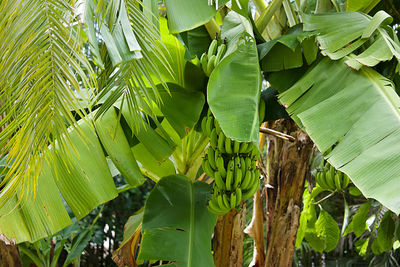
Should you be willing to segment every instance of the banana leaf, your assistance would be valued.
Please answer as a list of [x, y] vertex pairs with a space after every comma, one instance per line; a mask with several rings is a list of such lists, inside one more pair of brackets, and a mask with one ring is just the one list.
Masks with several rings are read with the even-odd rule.
[[142, 225], [143, 236], [138, 259], [141, 260], [156, 260], [173, 261], [172, 266], [180, 267], [181, 266], [201, 267], [208, 266], [214, 266], [210, 241], [217, 218], [207, 210], [206, 204], [210, 193], [210, 187], [206, 183], [200, 182], [193, 182], [184, 176], [178, 175], [163, 177], [147, 198]]
[[321, 53], [328, 56], [335, 61], [348, 55], [364, 45], [367, 46], [360, 54], [347, 58], [346, 63], [354, 69], [360, 69], [363, 65], [372, 67], [383, 61], [388, 61], [394, 56], [400, 60], [400, 44], [392, 28], [386, 26], [392, 22], [392, 18], [384, 11], [379, 11], [372, 17], [366, 14], [355, 12], [327, 13], [328, 14], [308, 15], [304, 15], [304, 31], [316, 31], [318, 34], [317, 39], [320, 45]]
[[[332, 61], [328, 58], [324, 58], [309, 71], [293, 86], [279, 96], [281, 104], [285, 105], [290, 116], [306, 131], [327, 160], [337, 169], [347, 174], [366, 197], [374, 198], [396, 213], [400, 212], [400, 152], [400, 99], [394, 90], [392, 82], [370, 68], [362, 67], [358, 72], [345, 65], [346, 58], [339, 61]], [[333, 145], [334, 147], [331, 152], [327, 152]]]
[[247, 33], [245, 31], [238, 40], [236, 50], [224, 58], [216, 67], [211, 74], [208, 85], [207, 91], [208, 103], [212, 112], [218, 121], [224, 134], [232, 139], [243, 142], [258, 141], [258, 127], [259, 123], [258, 112], [258, 106], [260, 97], [261, 85], [261, 73], [258, 61], [258, 56], [256, 44], [254, 38]]

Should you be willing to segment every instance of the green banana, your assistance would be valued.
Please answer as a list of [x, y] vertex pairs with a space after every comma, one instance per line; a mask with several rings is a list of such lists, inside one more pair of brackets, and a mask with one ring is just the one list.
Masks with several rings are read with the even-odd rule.
[[251, 168], [256, 169], [257, 167], [257, 160], [252, 160], [251, 164]]
[[241, 183], [242, 179], [242, 174], [241, 163], [237, 164], [235, 160], [235, 170], [234, 181], [233, 188], [235, 188]]
[[216, 171], [214, 174], [214, 179], [216, 184], [219, 189], [224, 190], [226, 189], [226, 187], [221, 175], [219, 171]]
[[233, 141], [233, 153], [239, 153], [240, 146], [240, 142], [237, 141]]
[[236, 206], [236, 194], [234, 191], [232, 194], [231, 192], [230, 199], [230, 205], [231, 209], [235, 208]]
[[342, 172], [337, 171], [339, 172], [336, 172], [334, 180], [336, 189], [340, 192], [341, 190], [342, 192], [342, 188], [341, 181], [343, 177], [344, 176], [339, 174]]
[[239, 153], [246, 153], [247, 149], [249, 145], [249, 143], [240, 143]]
[[211, 167], [209, 162], [208, 159], [204, 159], [206, 160], [203, 160], [202, 165], [203, 169], [208, 176], [213, 177], [214, 177], [214, 171]]
[[210, 145], [215, 151], [217, 148], [218, 140], [218, 136], [215, 128], [213, 129], [212, 130], [210, 136]]
[[223, 202], [225, 207], [230, 210], [230, 202], [227, 195], [225, 194], [223, 194]]
[[324, 173], [325, 172], [322, 172], [318, 171], [315, 176], [316, 183], [323, 189], [329, 189], [329, 187], [326, 183], [325, 181], [325, 177], [323, 177]]
[[226, 189], [230, 191], [232, 188], [232, 183], [234, 171], [234, 161], [235, 160], [231, 159], [228, 164], [227, 171], [226, 179], [225, 183], [226, 185]]
[[211, 43], [208, 50], [208, 55], [215, 55], [216, 51], [217, 53], [218, 42], [215, 38]]
[[218, 215], [221, 215], [226, 213], [226, 211], [221, 209], [220, 207], [219, 209], [218, 203], [215, 203], [213, 199], [211, 200], [210, 200], [208, 204], [208, 208], [210, 212]]
[[259, 188], [260, 184], [260, 180], [258, 179], [256, 179], [254, 183], [253, 183], [251, 188], [244, 193], [243, 192], [242, 199], [245, 200], [249, 198], [254, 195], [258, 188]]
[[220, 173], [222, 177], [226, 177], [227, 173], [224, 165], [224, 160], [222, 156], [220, 155], [218, 155], [216, 159], [215, 158], [217, 168]]
[[210, 56], [210, 57], [207, 64], [207, 70], [206, 75], [209, 76], [210, 76], [215, 67], [215, 61], [216, 57], [217, 56], [214, 55]]
[[224, 134], [221, 134], [218, 136], [218, 140], [217, 145], [218, 149], [221, 153], [225, 153], [225, 136]]
[[240, 157], [239, 155], [241, 168], [242, 170], [243, 175], [244, 173], [244, 172], [246, 169], [246, 165], [244, 157]]
[[242, 193], [241, 189], [237, 187], [235, 192], [236, 194], [236, 206], [238, 206], [239, 207], [242, 200]]
[[250, 183], [251, 180], [252, 182], [253, 173], [254, 172], [250, 170], [246, 170], [243, 181], [242, 180], [241, 187], [243, 189], [247, 189]]
[[205, 73], [207, 72], [208, 58], [207, 53], [203, 53], [200, 60], [203, 71]]
[[265, 110], [266, 106], [265, 105], [265, 101], [260, 97], [259, 107], [258, 112], [259, 110], [259, 121], [261, 124], [264, 120], [265, 114]]
[[214, 122], [215, 128], [216, 130], [218, 135], [221, 134], [222, 131], [220, 126], [217, 120], [215, 119], [214, 118]]
[[258, 159], [259, 153], [258, 147], [254, 145], [254, 147], [251, 151], [250, 154], [251, 152], [251, 158]]
[[217, 65], [221, 60], [225, 54], [226, 50], [226, 44], [222, 44], [218, 47], [217, 52], [216, 61], [215, 65]]
[[251, 168], [252, 168], [252, 161], [250, 157], [245, 157], [245, 168], [243, 168], [247, 170]]
[[222, 209], [226, 208], [224, 206], [224, 205], [223, 201], [222, 196], [220, 193], [218, 196], [217, 194], [217, 199], [218, 207]]
[[208, 117], [204, 116], [201, 122], [201, 128], [203, 133], [206, 134], [206, 126], [207, 118]]
[[345, 174], [343, 174], [343, 189], [346, 189], [348, 186], [350, 182], [350, 181], [349, 177]]
[[330, 170], [326, 172], [325, 173], [325, 180], [327, 184], [329, 187], [329, 189], [333, 190], [337, 189], [336, 188], [334, 180], [335, 178], [334, 175], [334, 171], [333, 174]]
[[225, 137], [225, 150], [227, 154], [232, 154], [232, 152], [231, 139], [227, 137]]
[[213, 169], [216, 169], [215, 154], [215, 152], [212, 146], [211, 145], [208, 149], [207, 153], [207, 157], [210, 164]]
[[210, 137], [211, 136], [211, 132], [213, 128], [213, 119], [214, 121], [213, 117], [207, 117], [206, 128], [206, 135]]

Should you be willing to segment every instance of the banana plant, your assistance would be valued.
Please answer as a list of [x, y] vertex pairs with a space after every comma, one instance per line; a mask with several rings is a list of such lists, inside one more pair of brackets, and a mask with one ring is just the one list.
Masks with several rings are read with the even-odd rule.
[[[6, 127], [0, 134], [1, 154], [7, 154], [0, 194], [0, 232], [20, 242], [38, 240], [51, 235], [71, 224], [71, 216], [80, 219], [97, 206], [117, 196], [118, 192], [141, 185], [146, 176], [158, 183], [146, 203], [139, 232], [143, 233], [139, 259], [168, 261], [181, 266], [212, 266], [210, 239], [216, 219], [206, 208], [211, 190], [207, 183], [195, 181], [202, 173], [199, 168], [209, 140], [201, 131], [201, 122], [209, 109], [226, 137], [233, 142], [242, 143], [259, 142], [261, 88], [268, 83], [279, 93], [278, 99], [289, 115], [309, 136], [332, 167], [346, 174], [365, 196], [374, 198], [395, 213], [399, 213], [398, 115], [399, 99], [391, 80], [383, 76], [381, 66], [395, 62], [399, 57], [399, 42], [392, 27], [390, 15], [382, 11], [367, 15], [379, 1], [301, 1], [273, 0], [267, 5], [263, 0], [249, 1], [165, 1], [167, 18], [159, 18], [153, 1], [143, 1], [153, 6], [147, 8], [139, 0], [85, 0], [84, 25], [74, 9], [74, 2], [58, 0], [44, 1], [23, 0], [17, 3], [6, 1], [0, 2], [0, 57], [5, 60], [0, 66], [0, 113], [6, 114], [0, 125]], [[115, 166], [128, 182], [123, 188], [115, 188], [109, 165]], [[315, 223], [323, 236], [332, 218], [322, 211]], [[219, 55], [211, 40], [217, 35], [227, 50]], [[178, 238], [185, 240], [184, 249], [173, 255], [172, 245], [179, 247]], [[155, 241], [170, 242], [171, 247], [154, 249]], [[209, 47], [204, 58], [195, 46]], [[73, 215], [68, 214], [65, 204], [71, 209]], [[196, 222], [200, 217], [203, 223], [200, 227]], [[206, 31], [212, 38], [203, 38]], [[326, 250], [334, 245], [326, 243]], [[193, 246], [198, 240], [200, 248]]]

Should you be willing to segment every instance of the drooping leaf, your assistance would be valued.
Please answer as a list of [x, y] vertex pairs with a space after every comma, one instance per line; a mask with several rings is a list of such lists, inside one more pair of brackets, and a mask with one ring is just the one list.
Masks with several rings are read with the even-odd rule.
[[[390, 81], [371, 69], [366, 67], [356, 71], [343, 64], [346, 59], [339, 61], [334, 61], [324, 58], [307, 73], [292, 87], [280, 95], [280, 102], [288, 107], [287, 111], [292, 117], [309, 135], [328, 161], [337, 169], [347, 174], [365, 196], [375, 198], [384, 205], [395, 212], [400, 212], [400, 199], [398, 193], [400, 189], [399, 176], [400, 167], [399, 162], [400, 154], [397, 148], [400, 140], [399, 125], [399, 113], [400, 99], [396, 94]], [[335, 144], [337, 144], [330, 154], [324, 153]]]
[[386, 212], [381, 221], [378, 229], [376, 239], [373, 241], [378, 243], [381, 252], [387, 251], [392, 249], [394, 235], [395, 227], [395, 223], [392, 217], [393, 213], [389, 211], [387, 212]]
[[135, 254], [141, 239], [141, 234], [143, 215], [143, 208], [141, 210], [129, 218], [124, 227], [124, 237], [122, 242], [120, 246], [117, 250], [113, 252], [113, 260], [121, 267], [128, 266], [137, 267], [137, 264], [135, 260]]
[[168, 159], [161, 161], [157, 160], [146, 148], [143, 144], [139, 143], [141, 144], [135, 145], [132, 149], [133, 153], [143, 169], [145, 169], [144, 174], [150, 178], [151, 178], [157, 182], [164, 176], [170, 175], [175, 173], [175, 167], [172, 161]]
[[162, 100], [162, 104], [160, 106], [161, 111], [165, 117], [181, 138], [187, 134], [187, 130], [192, 128], [198, 120], [204, 104], [205, 98], [203, 94], [199, 92], [187, 90], [176, 84], [168, 83], [169, 92], [160, 87], [160, 96]]
[[304, 31], [315, 31], [319, 34], [317, 37], [322, 54], [329, 56], [333, 60], [341, 59], [353, 52], [364, 44], [369, 44], [367, 48], [358, 55], [347, 58], [346, 63], [354, 69], [360, 69], [363, 65], [370, 66], [376, 66], [379, 62], [389, 60], [394, 56], [399, 59], [400, 57], [400, 44], [392, 29], [386, 26], [392, 22], [392, 18], [384, 11], [380, 11], [372, 18], [366, 14], [355, 12], [350, 12], [332, 13], [313, 15], [305, 15], [304, 20]]
[[210, 36], [205, 27], [206, 26], [200, 26], [200, 27], [184, 32], [180, 33], [179, 35], [183, 41], [186, 47], [186, 51], [185, 58], [189, 60], [193, 59], [197, 56], [198, 59], [200, 59], [202, 54], [207, 51], [210, 44], [212, 40]]
[[[315, 224], [315, 230], [316, 236], [322, 240], [323, 240], [324, 245], [323, 247], [323, 251], [329, 252], [335, 248], [339, 240], [340, 235], [340, 231], [336, 221], [335, 221], [329, 213], [323, 210], [322, 209]], [[320, 247], [317, 248], [320, 249]]]
[[93, 235], [93, 233], [92, 229], [86, 229], [79, 231], [79, 233], [73, 239], [68, 252], [67, 258], [65, 259], [64, 266], [67, 266], [73, 262], [76, 258], [80, 256], [91, 240]]
[[354, 234], [358, 237], [360, 237], [368, 228], [367, 221], [370, 208], [371, 204], [372, 203], [368, 202], [364, 204], [363, 204], [356, 213], [353, 217], [352, 220], [346, 229], [343, 235], [347, 235], [349, 233], [354, 232]]
[[104, 148], [119, 171], [127, 182], [132, 186], [137, 186], [142, 184], [145, 180], [143, 176], [132, 152], [128, 141], [120, 124], [117, 113], [113, 107], [105, 113], [95, 123], [97, 133]]
[[315, 60], [317, 53], [317, 45], [313, 42], [315, 33], [311, 32], [303, 32], [301, 24], [299, 24], [287, 31], [283, 36], [268, 42], [258, 45], [259, 54], [262, 61], [262, 70], [268, 72], [273, 71], [277, 71], [301, 67], [303, 65], [302, 50], [302, 43], [309, 39], [312, 40], [304, 44], [307, 49], [307, 61], [309, 65]]
[[355, 242], [355, 246], [357, 251], [361, 257], [365, 257], [367, 253], [368, 245], [370, 237], [366, 239], [360, 239]]
[[[166, 0], [166, 6], [168, 21], [169, 29], [171, 33], [177, 33], [193, 29], [202, 25], [206, 23], [216, 14], [216, 10], [215, 6], [209, 5], [207, 1], [189, 0], [182, 1], [178, 0]], [[225, 4], [228, 0], [218, 0], [219, 7]]]
[[[258, 107], [261, 88], [261, 73], [259, 67], [257, 50], [254, 38], [247, 33], [243, 33], [242, 37], [238, 41], [237, 49], [222, 60], [213, 71], [209, 80], [207, 91], [208, 102], [211, 110], [218, 121], [225, 135], [232, 139], [245, 142], [258, 140], [258, 127], [259, 123], [258, 114]], [[241, 124], [241, 128], [236, 126]]]
[[208, 211], [206, 205], [210, 192], [210, 188], [207, 184], [200, 182], [193, 182], [181, 175], [174, 175], [162, 178], [150, 194], [146, 202], [142, 226], [143, 232], [143, 236], [138, 259], [145, 260], [158, 260], [173, 261], [173, 266], [189, 266], [193, 267], [214, 266], [213, 259], [211, 252], [211, 244], [210, 240], [217, 217]]

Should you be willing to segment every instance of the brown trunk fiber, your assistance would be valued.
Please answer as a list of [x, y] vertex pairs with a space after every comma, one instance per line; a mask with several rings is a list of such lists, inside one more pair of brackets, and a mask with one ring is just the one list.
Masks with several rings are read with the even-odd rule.
[[305, 180], [310, 174], [309, 160], [313, 145], [309, 137], [297, 127], [297, 125], [291, 120], [279, 120], [268, 126], [277, 131], [288, 134], [296, 138], [296, 142], [289, 142], [281, 139], [274, 136], [268, 135], [267, 140], [267, 184], [266, 188], [267, 220], [267, 251], [265, 265], [267, 267], [287, 267], [292, 266], [293, 257], [298, 226]]
[[228, 213], [222, 216], [219, 216], [216, 226], [214, 230], [213, 246], [214, 254], [214, 262], [217, 267], [243, 267], [243, 243], [245, 220], [245, 206], [244, 206], [240, 211], [232, 210]]
[[0, 234], [0, 267], [22, 267], [22, 263], [18, 250], [16, 243], [12, 240], [8, 240], [4, 235]]

